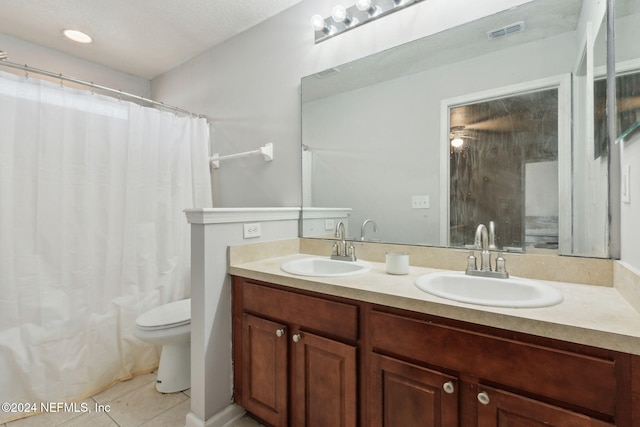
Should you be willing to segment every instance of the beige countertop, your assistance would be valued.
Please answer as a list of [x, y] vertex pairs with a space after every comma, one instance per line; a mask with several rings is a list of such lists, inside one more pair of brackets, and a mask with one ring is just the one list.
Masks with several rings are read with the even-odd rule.
[[560, 291], [564, 297], [564, 301], [554, 306], [542, 308], [499, 308], [461, 303], [437, 297], [422, 291], [415, 286], [415, 279], [421, 275], [440, 270], [431, 268], [411, 266], [408, 275], [392, 275], [385, 273], [385, 263], [371, 262], [373, 268], [369, 272], [353, 276], [339, 277], [309, 277], [292, 275], [281, 270], [280, 266], [286, 261], [313, 256], [306, 254], [294, 254], [248, 262], [235, 262], [232, 256], [229, 273], [235, 275], [305, 290], [419, 312], [489, 326], [613, 350], [640, 355], [640, 314], [612, 287], [598, 286], [549, 281], [544, 282]]

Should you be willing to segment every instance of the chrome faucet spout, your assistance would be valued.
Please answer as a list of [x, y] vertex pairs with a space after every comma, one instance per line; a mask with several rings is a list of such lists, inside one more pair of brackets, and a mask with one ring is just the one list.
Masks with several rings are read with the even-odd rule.
[[495, 223], [494, 221], [490, 221], [489, 224], [489, 249], [492, 250], [496, 250], [497, 248], [495, 240], [496, 240], [496, 236]]
[[372, 223], [374, 232], [378, 232], [377, 225], [374, 220], [370, 219], [364, 219], [366, 220], [362, 223], [361, 230], [361, 234], [360, 239], [361, 241], [365, 241], [365, 229], [368, 223]]
[[476, 230], [475, 237], [475, 246], [481, 248], [481, 264], [480, 271], [491, 271], [491, 267], [489, 247], [489, 234], [487, 228], [484, 224], [479, 224]]
[[338, 256], [342, 256], [346, 255], [346, 248], [345, 227], [343, 221], [339, 221], [336, 226], [336, 230], [335, 235], [336, 238], [340, 239], [340, 243], [338, 249]]
[[479, 224], [476, 230], [474, 243], [477, 249], [482, 249], [483, 251], [488, 250], [489, 242], [489, 236], [487, 228], [484, 224]]

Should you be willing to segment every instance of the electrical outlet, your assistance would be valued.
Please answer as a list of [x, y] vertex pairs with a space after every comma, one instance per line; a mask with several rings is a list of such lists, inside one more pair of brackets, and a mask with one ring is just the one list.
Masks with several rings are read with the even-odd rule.
[[244, 230], [243, 235], [244, 239], [255, 238], [260, 237], [261, 235], [261, 224], [259, 223], [247, 223], [249, 224], [244, 224]]
[[430, 207], [430, 199], [429, 195], [423, 195], [419, 196], [412, 196], [412, 208], [415, 209], [429, 209]]
[[332, 219], [325, 219], [325, 231], [329, 230], [333, 230], [335, 226], [334, 224], [334, 220]]

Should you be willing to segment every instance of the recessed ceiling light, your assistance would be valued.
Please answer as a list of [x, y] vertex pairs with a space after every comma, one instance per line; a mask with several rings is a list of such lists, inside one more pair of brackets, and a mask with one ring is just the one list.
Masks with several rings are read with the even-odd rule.
[[72, 40], [79, 43], [87, 44], [92, 42], [93, 41], [91, 37], [85, 33], [82, 32], [77, 30], [68, 29], [63, 31], [64, 36], [71, 40]]

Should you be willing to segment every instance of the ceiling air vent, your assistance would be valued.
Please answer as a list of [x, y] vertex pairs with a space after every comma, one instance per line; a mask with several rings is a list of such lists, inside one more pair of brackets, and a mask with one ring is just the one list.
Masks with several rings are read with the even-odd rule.
[[498, 29], [490, 31], [487, 34], [489, 40], [495, 39], [501, 37], [520, 32], [524, 31], [525, 27], [525, 21], [519, 21], [521, 22], [514, 23]]

